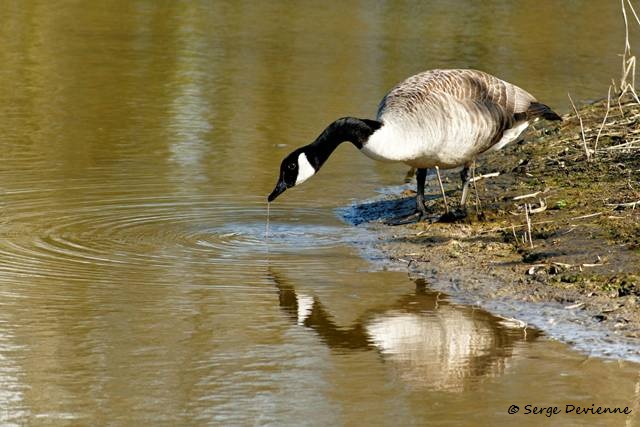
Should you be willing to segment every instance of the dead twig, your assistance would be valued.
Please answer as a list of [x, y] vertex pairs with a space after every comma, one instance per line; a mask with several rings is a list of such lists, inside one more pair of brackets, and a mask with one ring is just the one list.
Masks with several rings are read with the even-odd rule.
[[475, 198], [475, 203], [476, 215], [480, 215], [481, 205], [477, 187], [477, 182], [475, 174], [476, 167], [476, 163], [474, 159], [472, 166], [472, 178], [471, 182], [473, 183]]
[[449, 213], [448, 205], [446, 196], [441, 178], [438, 165], [435, 168], [437, 177], [441, 191], [441, 192], [443, 199], [445, 209], [445, 213]]
[[639, 201], [625, 203], [613, 204], [608, 204], [605, 206], [609, 206], [614, 207], [614, 209], [620, 208], [623, 207], [632, 207], [633, 210], [634, 208], [635, 210], [636, 206], [640, 206], [640, 200], [637, 200]]
[[601, 152], [609, 150], [631, 149], [637, 148], [639, 148], [634, 146], [634, 144], [640, 143], [640, 139], [636, 139], [636, 140], [629, 141], [625, 143], [612, 146], [601, 149]]
[[494, 173], [490, 173], [472, 177], [473, 178], [469, 181], [473, 183], [474, 183], [483, 179], [494, 177], [496, 177], [500, 175], [500, 172], [492, 172]]
[[546, 210], [547, 209], [547, 205], [545, 201], [541, 199], [538, 199], [539, 201], [540, 206], [536, 208], [532, 208], [529, 204], [529, 213], [534, 214], [540, 213]]
[[517, 200], [521, 200], [526, 198], [530, 198], [537, 197], [540, 193], [541, 195], [541, 191], [538, 191], [533, 193], [517, 196], [512, 198], [512, 200], [516, 201]]
[[530, 221], [529, 210], [529, 205], [525, 203], [525, 217], [526, 219], [528, 232], [529, 238], [530, 247], [533, 248], [532, 236], [531, 219]]
[[576, 115], [579, 120], [581, 131], [581, 135], [587, 160], [588, 161], [590, 161], [590, 153], [587, 144], [586, 140], [584, 127], [582, 118], [578, 112], [576, 107], [569, 93], [568, 92], [568, 96], [574, 111]]
[[604, 127], [610, 111], [611, 91], [612, 88], [610, 84], [608, 91], [607, 102], [607, 107], [605, 115], [599, 130], [596, 137], [594, 145], [594, 156], [597, 151], [598, 142], [601, 135], [601, 133]]
[[[640, 104], [640, 100], [635, 90], [635, 73], [636, 57], [631, 54], [631, 46], [629, 40], [629, 27], [625, 3], [625, 0], [621, 0], [621, 5], [625, 27], [625, 47], [622, 56], [622, 74], [620, 84], [620, 88], [621, 92], [619, 98], [620, 98], [628, 92], [630, 92], [638, 104]], [[626, 2], [639, 25], [640, 25], [640, 20], [630, 0], [627, 0]], [[631, 80], [630, 84], [628, 81], [629, 77]]]
[[[528, 209], [528, 214], [535, 214], [543, 212], [547, 209], [547, 205], [546, 201], [539, 198], [538, 201], [539, 202], [539, 206], [534, 208], [532, 204], [526, 204], [522, 206], [518, 205], [515, 206], [519, 209], [525, 208], [525, 216]], [[520, 213], [512, 211], [508, 211], [512, 215], [517, 216], [521, 215]]]
[[601, 215], [605, 212], [595, 212], [597, 213], [588, 214], [570, 218], [569, 220], [585, 219]]

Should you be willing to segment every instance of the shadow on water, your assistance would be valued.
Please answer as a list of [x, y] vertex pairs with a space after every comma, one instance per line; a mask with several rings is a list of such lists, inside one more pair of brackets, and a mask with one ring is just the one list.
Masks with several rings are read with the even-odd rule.
[[401, 296], [385, 305], [364, 312], [348, 327], [339, 326], [318, 297], [298, 293], [285, 277], [269, 268], [269, 273], [278, 290], [280, 307], [293, 323], [313, 330], [330, 349], [338, 352], [373, 351], [379, 354], [383, 362], [389, 362], [404, 382], [413, 387], [435, 390], [462, 391], [478, 379], [503, 375], [517, 349], [518, 344], [535, 340], [541, 334], [537, 330], [525, 328], [515, 320], [496, 317], [482, 310], [450, 303], [444, 294], [430, 290], [424, 279], [415, 280], [415, 291]]
[[[336, 209], [337, 215], [350, 225], [358, 225], [370, 222], [383, 222], [402, 217], [407, 216], [415, 212], [415, 196], [410, 197], [387, 199], [380, 199], [363, 202], [355, 203], [349, 206]], [[437, 200], [441, 196], [433, 194], [425, 194], [425, 201]], [[434, 220], [438, 218], [441, 213], [434, 215]], [[395, 187], [393, 193], [397, 194], [398, 191]]]
[[415, 199], [411, 197], [407, 198], [382, 200], [375, 200], [367, 202], [355, 203], [349, 206], [341, 207], [335, 210], [337, 216], [350, 225], [358, 225], [369, 222], [379, 221], [383, 221], [404, 215], [408, 215], [415, 210]]

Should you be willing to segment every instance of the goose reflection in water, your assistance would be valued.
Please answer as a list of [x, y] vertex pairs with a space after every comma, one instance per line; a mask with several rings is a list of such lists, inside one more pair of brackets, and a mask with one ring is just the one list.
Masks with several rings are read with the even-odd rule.
[[450, 303], [439, 293], [429, 290], [425, 281], [421, 279], [416, 280], [416, 289], [414, 293], [399, 297], [396, 301], [364, 313], [348, 328], [340, 327], [332, 320], [332, 316], [318, 298], [299, 293], [272, 271], [272, 276], [278, 289], [280, 306], [292, 321], [315, 331], [327, 346], [337, 351], [377, 351], [404, 382], [413, 387], [420, 387], [436, 390], [459, 391], [482, 378], [502, 375], [517, 352], [517, 344], [535, 339], [540, 334], [535, 330], [525, 328], [516, 321], [499, 318], [484, 311]]

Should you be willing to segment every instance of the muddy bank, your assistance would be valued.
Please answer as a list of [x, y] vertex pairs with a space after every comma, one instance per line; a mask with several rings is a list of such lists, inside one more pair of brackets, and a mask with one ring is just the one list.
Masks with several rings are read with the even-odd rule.
[[[640, 360], [640, 335], [640, 105], [627, 97], [619, 102], [614, 98], [607, 109], [607, 99], [579, 108], [582, 127], [575, 114], [564, 115], [562, 123], [540, 122], [529, 129], [520, 142], [512, 144], [500, 152], [483, 156], [478, 162], [475, 176], [501, 174], [476, 181], [476, 196], [472, 191], [468, 218], [454, 223], [436, 222], [444, 209], [435, 179], [429, 180], [427, 208], [435, 221], [391, 227], [378, 221], [391, 212], [396, 215], [411, 209], [413, 192], [407, 189], [401, 196], [354, 206], [348, 218], [354, 222], [375, 220], [366, 225], [380, 233], [379, 249], [388, 257], [406, 265], [410, 271], [425, 277], [437, 288], [444, 290], [461, 299], [496, 311], [500, 314], [517, 317], [566, 340], [572, 341], [584, 351], [591, 352], [590, 346], [598, 347], [596, 353]], [[456, 206], [460, 193], [458, 172], [446, 173], [445, 183], [451, 207]]]

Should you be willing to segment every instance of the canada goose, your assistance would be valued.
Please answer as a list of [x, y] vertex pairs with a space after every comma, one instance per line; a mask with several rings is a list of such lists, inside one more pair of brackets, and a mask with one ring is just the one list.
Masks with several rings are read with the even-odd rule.
[[484, 72], [468, 69], [429, 70], [408, 78], [393, 88], [380, 102], [376, 120], [343, 117], [330, 124], [312, 143], [294, 150], [281, 163], [279, 179], [267, 201], [272, 201], [287, 189], [304, 182], [316, 173], [339, 144], [348, 140], [368, 157], [382, 161], [403, 162], [417, 169], [416, 213], [410, 219], [422, 219], [427, 213], [424, 204], [424, 186], [428, 168], [447, 169], [463, 166], [461, 174], [463, 189], [460, 205], [464, 210], [469, 186], [469, 168], [477, 156], [488, 150], [498, 150], [518, 137], [532, 121], [540, 117], [549, 120], [562, 120], [557, 114], [523, 89]]

